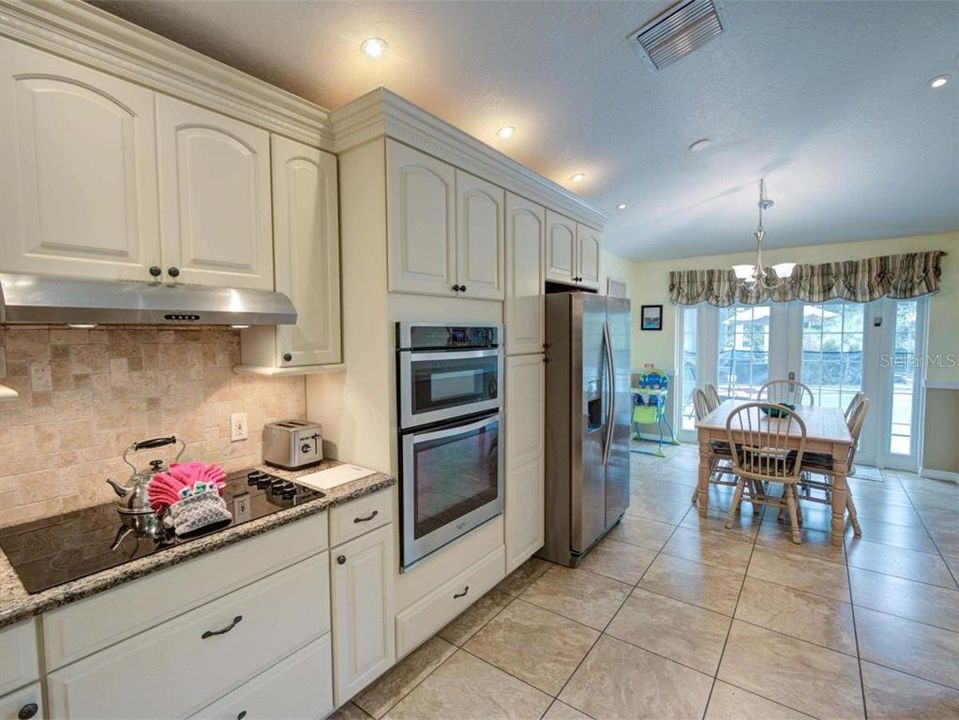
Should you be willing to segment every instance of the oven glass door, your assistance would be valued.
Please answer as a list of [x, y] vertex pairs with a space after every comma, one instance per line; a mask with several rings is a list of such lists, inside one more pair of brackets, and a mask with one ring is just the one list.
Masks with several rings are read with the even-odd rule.
[[486, 350], [449, 352], [401, 352], [401, 420], [404, 428], [445, 420], [473, 413], [499, 408], [499, 377], [501, 370], [501, 358], [496, 348]]
[[503, 504], [502, 469], [502, 446], [499, 440], [500, 420], [498, 413], [481, 419], [403, 436], [403, 565], [408, 565], [502, 512]]

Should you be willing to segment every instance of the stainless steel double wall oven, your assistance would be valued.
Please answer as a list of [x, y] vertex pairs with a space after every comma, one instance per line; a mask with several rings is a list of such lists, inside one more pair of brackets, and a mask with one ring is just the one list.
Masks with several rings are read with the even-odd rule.
[[503, 512], [503, 447], [500, 441], [503, 362], [499, 324], [465, 325], [405, 322], [397, 324], [397, 359], [398, 413], [400, 428], [401, 504], [401, 563], [404, 568]]

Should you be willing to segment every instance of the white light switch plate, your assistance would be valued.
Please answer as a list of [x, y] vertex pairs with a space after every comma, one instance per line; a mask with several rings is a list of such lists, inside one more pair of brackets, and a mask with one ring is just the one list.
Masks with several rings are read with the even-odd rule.
[[248, 422], [247, 413], [232, 413], [230, 420], [230, 434], [231, 442], [246, 440], [248, 437]]

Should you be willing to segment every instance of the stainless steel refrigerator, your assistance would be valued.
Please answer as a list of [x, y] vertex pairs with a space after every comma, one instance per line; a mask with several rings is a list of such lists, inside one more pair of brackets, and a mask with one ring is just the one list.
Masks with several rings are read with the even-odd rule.
[[545, 544], [538, 556], [572, 567], [619, 521], [629, 502], [629, 446], [630, 434], [631, 316], [629, 299], [575, 292], [546, 295], [546, 387]]

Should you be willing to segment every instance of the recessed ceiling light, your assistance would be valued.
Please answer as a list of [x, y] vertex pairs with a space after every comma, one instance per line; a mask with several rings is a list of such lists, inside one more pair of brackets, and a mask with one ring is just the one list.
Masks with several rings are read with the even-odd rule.
[[951, 76], [947, 74], [943, 74], [935, 77], [930, 80], [929, 84], [933, 89], [937, 89], [941, 88], [947, 84], [951, 78]]
[[688, 149], [692, 152], [699, 152], [707, 148], [711, 144], [711, 140], [708, 138], [702, 138], [697, 140], [690, 145]]
[[570, 177], [570, 180], [575, 183], [581, 182], [586, 178], [585, 173], [576, 173]]
[[361, 45], [361, 50], [368, 58], [377, 59], [383, 56], [389, 47], [386, 41], [377, 37], [371, 37], [364, 40]]
[[496, 134], [503, 139], [510, 139], [514, 135], [515, 131], [515, 126], [504, 126], [499, 129]]
[[616, 209], [619, 210], [624, 210], [627, 208], [627, 204], [624, 202], [620, 202], [622, 203], [617, 204]]

